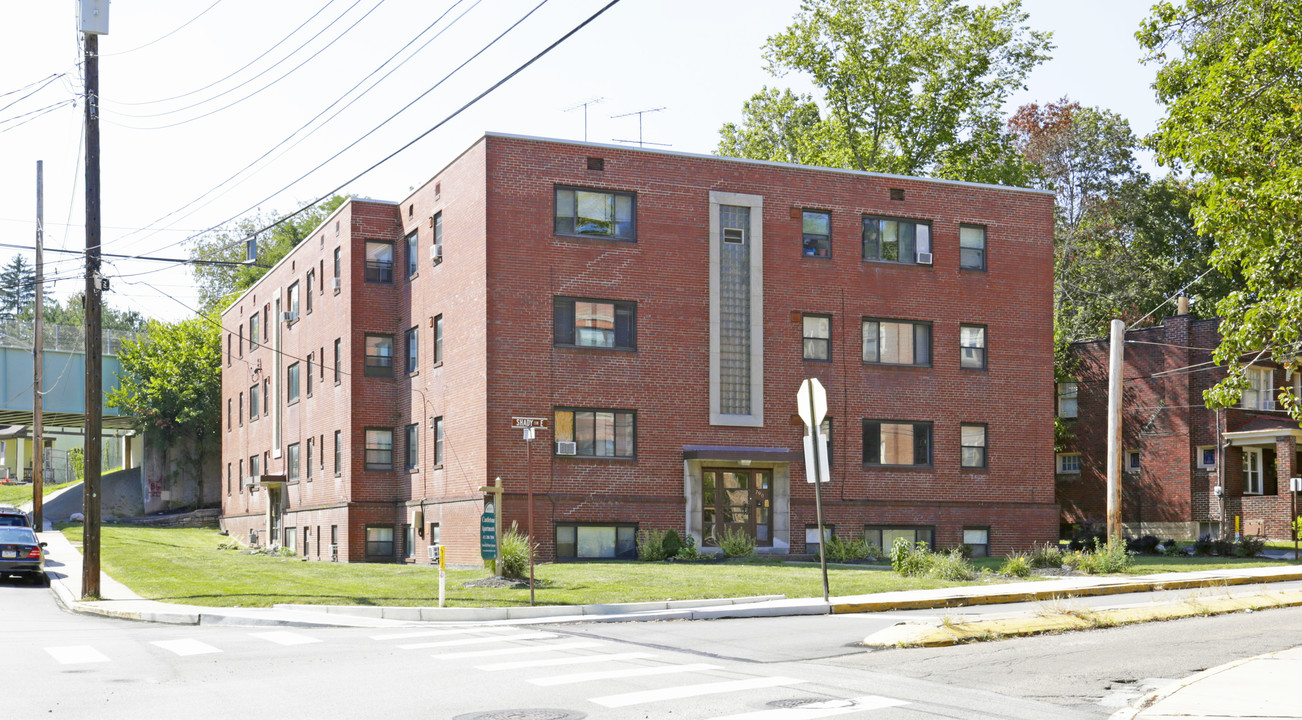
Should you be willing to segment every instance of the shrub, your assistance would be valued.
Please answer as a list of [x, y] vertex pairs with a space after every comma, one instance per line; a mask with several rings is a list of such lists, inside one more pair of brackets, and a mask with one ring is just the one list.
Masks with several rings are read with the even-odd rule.
[[70, 449], [67, 454], [67, 459], [77, 481], [84, 481], [84, 449], [79, 447]]
[[1029, 556], [1028, 561], [1031, 568], [1059, 568], [1063, 566], [1063, 553], [1057, 543], [1046, 543], [1041, 546], [1034, 548]]
[[719, 540], [719, 545], [725, 557], [734, 558], [748, 557], [754, 554], [755, 541], [741, 529], [729, 528]]
[[1154, 554], [1159, 543], [1159, 539], [1154, 536], [1150, 535], [1145, 535], [1140, 537], [1126, 540], [1126, 547], [1128, 551], [1145, 554]]
[[665, 532], [653, 529], [641, 529], [638, 534], [637, 551], [638, 559], [645, 561], [655, 561], [664, 560], [668, 555], [665, 550]]
[[697, 549], [695, 537], [688, 535], [685, 540], [677, 552], [672, 559], [688, 561], [703, 559], [704, 555]]
[[1032, 570], [1031, 557], [1024, 553], [1012, 553], [1006, 557], [1004, 562], [998, 570], [1000, 574], [1012, 577], [1026, 577], [1030, 575]]
[[1090, 521], [1073, 527], [1073, 536], [1067, 548], [1071, 551], [1081, 551], [1090, 552], [1096, 545], [1096, 541], [1106, 541], [1106, 529], [1105, 525], [1096, 521]]
[[949, 552], [958, 554], [965, 560], [971, 560], [973, 553], [973, 551], [970, 545], [965, 544], [961, 544], [949, 550]]
[[661, 545], [663, 549], [665, 557], [675, 557], [680, 549], [684, 546], [681, 536], [674, 529], [670, 529], [664, 535]]
[[1092, 568], [1088, 572], [1100, 574], [1106, 574], [1122, 572], [1130, 568], [1133, 563], [1133, 558], [1128, 552], [1124, 543], [1118, 542], [1105, 544], [1101, 541], [1096, 539], [1094, 549], [1092, 553]]
[[1174, 539], [1167, 539], [1160, 544], [1158, 550], [1163, 554], [1167, 556], [1176, 556], [1184, 554], [1182, 549]]
[[1254, 557], [1262, 552], [1265, 546], [1265, 541], [1258, 537], [1243, 536], [1232, 551], [1235, 556], [1245, 558]]
[[937, 553], [928, 553], [929, 566], [927, 572], [929, 576], [948, 581], [970, 581], [976, 577], [976, 570], [963, 555], [960, 547], [947, 552]]
[[1209, 556], [1214, 554], [1213, 540], [1210, 535], [1204, 535], [1194, 542], [1192, 547], [1194, 556]]
[[[513, 522], [511, 528], [502, 535], [499, 545], [499, 552], [495, 565], [495, 570], [501, 577], [513, 579], [523, 579], [527, 577], [530, 560], [531, 541], [528, 536], [518, 531], [517, 523]], [[532, 548], [535, 552], [537, 547], [535, 543]]]
[[930, 550], [925, 542], [911, 543], [903, 538], [896, 538], [889, 553], [893, 570], [903, 576], [923, 575], [928, 570]]
[[961, 549], [955, 549], [945, 552], [932, 552], [924, 541], [913, 544], [902, 538], [898, 538], [892, 546], [891, 555], [892, 567], [897, 573], [907, 576], [925, 575], [945, 580], [958, 581], [973, 580], [976, 575], [976, 571], [963, 555]]
[[867, 545], [864, 539], [846, 541], [839, 537], [834, 535], [828, 541], [825, 548], [825, 555], [827, 560], [833, 562], [843, 562], [867, 558]]

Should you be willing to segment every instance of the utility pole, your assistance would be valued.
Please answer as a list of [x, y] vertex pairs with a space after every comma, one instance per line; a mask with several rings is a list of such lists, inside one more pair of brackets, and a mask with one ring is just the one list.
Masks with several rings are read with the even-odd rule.
[[1121, 477], [1122, 451], [1121, 445], [1122, 433], [1123, 354], [1124, 350], [1125, 322], [1115, 318], [1111, 323], [1107, 433], [1107, 534], [1109, 543], [1120, 542], [1122, 538], [1122, 496], [1120, 482]]
[[79, 28], [84, 37], [84, 91], [86, 146], [85, 173], [85, 219], [86, 241], [85, 298], [85, 359], [86, 367], [85, 390], [84, 482], [83, 486], [84, 508], [82, 599], [100, 598], [100, 555], [102, 416], [102, 359], [100, 254], [101, 250], [100, 159], [98, 96], [98, 35], [108, 33], [108, 0], [80, 0]]
[[36, 164], [36, 204], [35, 281], [34, 358], [33, 396], [34, 453], [33, 472], [33, 525], [39, 531], [43, 530], [44, 443], [43, 436], [43, 343], [44, 328], [43, 313], [43, 161], [38, 160]]

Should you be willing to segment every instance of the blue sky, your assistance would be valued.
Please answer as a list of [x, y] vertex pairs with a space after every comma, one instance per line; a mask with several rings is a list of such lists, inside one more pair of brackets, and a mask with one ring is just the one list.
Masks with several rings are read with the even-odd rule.
[[[602, 0], [366, 0], [199, 0], [183, 3], [155, 0], [116, 0], [110, 10], [110, 33], [100, 38], [104, 252], [183, 257], [185, 237], [254, 208], [284, 212], [329, 191], [418, 136], [605, 5]], [[760, 50], [766, 37], [784, 28], [800, 6], [798, 0], [624, 0], [463, 114], [344, 189], [354, 195], [397, 200], [419, 185], [486, 131], [583, 140], [583, 111], [568, 108], [601, 97], [587, 112], [589, 141], [608, 143], [638, 137], [637, 117], [610, 117], [642, 109], [665, 108], [643, 117], [643, 137], [675, 151], [709, 153], [722, 123], [738, 119], [743, 101], [765, 84], [803, 87], [801, 77], [772, 78], [763, 71]], [[31, 245], [35, 234], [35, 162], [44, 160], [46, 247], [82, 249], [81, 108], [70, 105], [3, 122], [80, 96], [78, 33], [74, 0], [0, 0], [6, 20], [0, 30], [0, 243]], [[1010, 106], [1070, 98], [1121, 113], [1140, 136], [1152, 130], [1162, 113], [1151, 93], [1154, 68], [1141, 65], [1133, 34], [1149, 5], [1137, 0], [1023, 0], [1032, 28], [1054, 32], [1054, 59], [1035, 70]], [[189, 315], [197, 297], [186, 268], [121, 259], [105, 267], [114, 284], [106, 302], [172, 321]], [[77, 257], [48, 255], [57, 298], [81, 289]], [[520, 24], [461, 70], [452, 71], [518, 20]], [[391, 69], [391, 73], [360, 98], [359, 93]], [[0, 259], [20, 251], [0, 246]]]

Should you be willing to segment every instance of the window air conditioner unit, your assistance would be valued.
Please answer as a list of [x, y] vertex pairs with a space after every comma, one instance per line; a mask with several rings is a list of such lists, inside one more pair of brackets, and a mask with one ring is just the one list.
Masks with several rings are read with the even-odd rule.
[[338, 547], [336, 544], [332, 544], [329, 546], [330, 558], [330, 562], [338, 562]]
[[933, 265], [933, 255], [929, 252], [916, 252], [916, 260], [917, 264], [928, 265]]
[[255, 487], [257, 483], [257, 476], [246, 476], [243, 483], [245, 487]]
[[558, 441], [556, 444], [556, 455], [576, 455], [577, 451], [577, 447], [576, 442]]
[[282, 322], [291, 322], [296, 319], [295, 314], [290, 311], [283, 311], [280, 318]]
[[436, 264], [442, 261], [442, 248], [441, 244], [433, 244], [430, 249], [430, 259]]
[[721, 233], [723, 241], [729, 243], [740, 243], [744, 242], [744, 231], [740, 228], [723, 228]]
[[332, 289], [338, 291], [341, 287], [341, 278], [337, 277], [332, 278]]

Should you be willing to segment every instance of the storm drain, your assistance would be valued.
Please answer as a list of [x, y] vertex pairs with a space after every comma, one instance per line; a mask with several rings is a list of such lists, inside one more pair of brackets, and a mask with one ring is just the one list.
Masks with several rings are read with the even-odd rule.
[[477, 712], [455, 716], [452, 720], [584, 720], [586, 714], [581, 712], [555, 709], [535, 708], [533, 709], [513, 709]]

